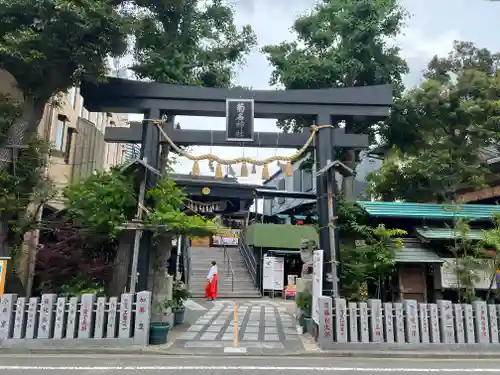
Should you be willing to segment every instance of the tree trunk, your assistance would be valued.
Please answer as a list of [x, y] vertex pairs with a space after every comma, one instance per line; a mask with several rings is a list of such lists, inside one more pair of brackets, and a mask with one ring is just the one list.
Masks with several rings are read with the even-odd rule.
[[128, 285], [131, 257], [133, 249], [134, 231], [123, 230], [120, 235], [116, 254], [114, 259], [112, 271], [112, 278], [107, 288], [107, 294], [110, 296], [119, 296], [127, 290], [128, 290]]
[[[166, 277], [167, 271], [167, 261], [170, 257], [172, 250], [172, 235], [168, 234], [159, 234], [157, 243], [153, 246], [152, 262], [150, 262], [150, 268], [148, 278], [149, 279], [148, 284], [152, 286], [152, 301], [154, 307], [162, 303], [167, 299], [168, 295], [167, 281]], [[160, 311], [155, 311], [158, 310], [153, 308], [152, 321], [157, 322], [162, 321], [164, 317], [163, 313]]]
[[[36, 134], [38, 125], [42, 119], [46, 101], [36, 100], [32, 97], [26, 95], [22, 104], [21, 105], [21, 116], [9, 130], [7, 139], [5, 144], [1, 145], [0, 152], [0, 172], [8, 170], [10, 166], [12, 158], [12, 148], [4, 146], [21, 145], [33, 135]], [[0, 256], [10, 256], [10, 250], [7, 241], [9, 229], [6, 220], [5, 215], [0, 215]]]

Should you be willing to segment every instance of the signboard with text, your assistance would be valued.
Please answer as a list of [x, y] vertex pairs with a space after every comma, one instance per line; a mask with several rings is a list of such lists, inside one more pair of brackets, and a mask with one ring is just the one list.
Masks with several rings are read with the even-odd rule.
[[319, 324], [319, 308], [318, 299], [322, 296], [323, 288], [323, 250], [315, 250], [313, 253], [313, 273], [312, 296], [312, 317], [315, 323]]
[[226, 99], [226, 140], [229, 141], [252, 142], [254, 139], [254, 99]]

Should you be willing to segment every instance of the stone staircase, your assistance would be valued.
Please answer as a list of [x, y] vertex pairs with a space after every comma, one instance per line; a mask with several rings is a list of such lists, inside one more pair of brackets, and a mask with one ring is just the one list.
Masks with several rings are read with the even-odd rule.
[[254, 284], [245, 264], [242, 256], [237, 248], [227, 248], [227, 253], [231, 261], [232, 269], [234, 273], [234, 290], [232, 290], [232, 274], [227, 262], [224, 262], [224, 249], [216, 247], [193, 247], [189, 249], [191, 258], [190, 263], [191, 267], [190, 271], [189, 286], [190, 291], [193, 297], [204, 297], [206, 282], [206, 277], [212, 261], [216, 261], [218, 268], [218, 298], [257, 298], [261, 297], [260, 293]]

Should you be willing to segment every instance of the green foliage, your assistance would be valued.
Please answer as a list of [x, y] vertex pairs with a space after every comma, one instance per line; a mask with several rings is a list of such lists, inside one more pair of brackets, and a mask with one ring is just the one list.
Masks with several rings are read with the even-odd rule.
[[154, 200], [155, 204], [148, 215], [148, 220], [154, 225], [165, 226], [167, 230], [176, 234], [195, 236], [204, 236], [212, 234], [217, 230], [217, 226], [214, 221], [206, 219], [198, 215], [190, 216], [186, 215], [182, 210], [187, 196], [176, 186], [175, 181], [168, 178], [168, 176], [164, 176], [158, 183], [156, 187], [148, 191], [147, 195]]
[[170, 302], [170, 306], [173, 312], [178, 311], [183, 309], [185, 301], [191, 297], [191, 294], [184, 283], [180, 280], [174, 280], [173, 285], [173, 290], [172, 299]]
[[10, 129], [15, 122], [21, 115], [21, 109], [18, 103], [17, 103], [9, 96], [0, 94], [0, 144], [4, 144], [7, 139], [9, 129]]
[[434, 57], [429, 64], [426, 73], [427, 80], [419, 87], [409, 91], [395, 103], [390, 119], [380, 128], [383, 142], [393, 146], [399, 152], [395, 161], [389, 162], [379, 171], [372, 174], [368, 179], [370, 193], [385, 200], [399, 199], [416, 202], [436, 201], [441, 202], [454, 202], [457, 189], [464, 186], [476, 188], [483, 186], [490, 173], [481, 149], [489, 145], [497, 145], [500, 140], [500, 103], [499, 99], [500, 85], [500, 54], [493, 54], [485, 49], [479, 49], [471, 43], [456, 42], [453, 51], [445, 58]]
[[38, 213], [46, 202], [55, 196], [56, 191], [52, 182], [45, 172], [47, 168], [49, 145], [46, 141], [34, 137], [25, 148], [14, 150], [15, 155], [11, 169], [0, 172], [0, 214], [3, 220], [9, 223], [9, 233], [7, 241], [13, 251], [22, 244], [24, 235], [35, 227]]
[[297, 307], [301, 310], [302, 314], [306, 317], [311, 317], [312, 315], [312, 297], [310, 293], [306, 292], [298, 292], [296, 298], [296, 303]]
[[[292, 28], [297, 37], [297, 41], [265, 46], [263, 50], [274, 69], [270, 82], [273, 85], [281, 85], [288, 89], [309, 89], [372, 85], [391, 83], [395, 86], [395, 95], [399, 95], [403, 87], [403, 77], [408, 71], [407, 63], [400, 57], [398, 48], [390, 45], [390, 41], [400, 33], [407, 15], [404, 9], [399, 6], [397, 0], [325, 0], [318, 3], [312, 12], [297, 19]], [[286, 131], [298, 132], [303, 126], [312, 124], [309, 118], [295, 118], [279, 121], [278, 126]], [[368, 132], [372, 135], [373, 123], [357, 121], [346, 125], [351, 132]]]
[[458, 297], [459, 301], [470, 302], [475, 299], [475, 286], [480, 280], [479, 271], [484, 270], [485, 262], [480, 245], [470, 238], [470, 228], [469, 224], [466, 220], [458, 219], [453, 222], [454, 238], [453, 246], [449, 246], [449, 250], [453, 253], [455, 260], [453, 264], [447, 264], [448, 267], [451, 267], [457, 278], [457, 284], [456, 289], [458, 293]]
[[71, 280], [69, 280], [67, 284], [62, 285], [59, 294], [62, 296], [69, 297], [78, 296], [84, 294], [94, 294], [98, 296], [105, 296], [104, 287], [98, 282], [90, 280], [83, 276], [76, 276]]
[[107, 70], [107, 57], [121, 55], [126, 51], [127, 43], [126, 37], [131, 31], [132, 19], [120, 6], [121, 1], [100, 1], [92, 0], [81, 2], [65, 0], [0, 0], [0, 68], [8, 71], [13, 75], [24, 94], [47, 101], [50, 97], [77, 84], [82, 77], [101, 78]]
[[137, 4], [149, 10], [140, 13], [135, 39], [136, 43], [134, 53], [136, 63], [132, 68], [139, 77], [151, 79], [157, 82], [194, 85], [208, 87], [230, 87], [233, 74], [233, 70], [236, 65], [243, 62], [244, 57], [256, 43], [256, 38], [249, 24], [238, 31], [234, 23], [234, 13], [232, 8], [221, 0], [200, 1], [196, 0], [187, 0], [159, 2], [152, 0], [138, 0]]
[[342, 293], [348, 300], [362, 300], [364, 296], [363, 288], [367, 282], [377, 286], [377, 297], [380, 297], [383, 285], [383, 281], [393, 273], [395, 264], [394, 260], [396, 251], [402, 247], [403, 243], [400, 237], [406, 235], [406, 231], [399, 229], [388, 229], [383, 224], [373, 227], [353, 223], [351, 231], [364, 241], [363, 245], [351, 247], [345, 245], [341, 246], [341, 251], [340, 255], [341, 259], [340, 276], [342, 288]]
[[134, 192], [133, 177], [125, 174], [116, 168], [111, 170], [103, 172], [96, 172], [86, 179], [65, 188], [63, 192], [64, 196], [67, 200], [67, 212], [68, 216], [76, 226], [95, 233], [102, 233], [114, 237], [118, 232], [117, 227], [130, 220], [135, 214], [137, 206], [137, 200]]

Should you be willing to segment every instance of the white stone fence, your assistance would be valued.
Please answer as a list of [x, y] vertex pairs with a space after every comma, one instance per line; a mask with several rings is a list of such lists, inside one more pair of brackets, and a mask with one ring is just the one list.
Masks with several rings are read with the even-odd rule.
[[414, 300], [407, 300], [401, 303], [383, 303], [379, 300], [370, 300], [366, 302], [347, 302], [343, 299], [336, 299], [323, 296], [318, 299], [319, 316], [318, 321], [318, 342], [322, 348], [327, 349], [338, 343], [391, 343], [398, 344], [499, 344], [500, 305], [488, 304], [482, 301], [477, 301], [470, 304], [459, 304], [441, 300], [436, 303], [418, 303]]
[[123, 294], [119, 297], [98, 297], [93, 294], [85, 294], [72, 298], [59, 297], [55, 294], [45, 294], [40, 297], [25, 298], [12, 294], [6, 294], [0, 297], [0, 341], [23, 340], [70, 340], [74, 341], [91, 340], [115, 340], [127, 342], [136, 345], [148, 345], [151, 315], [151, 292], [146, 291], [135, 294]]

